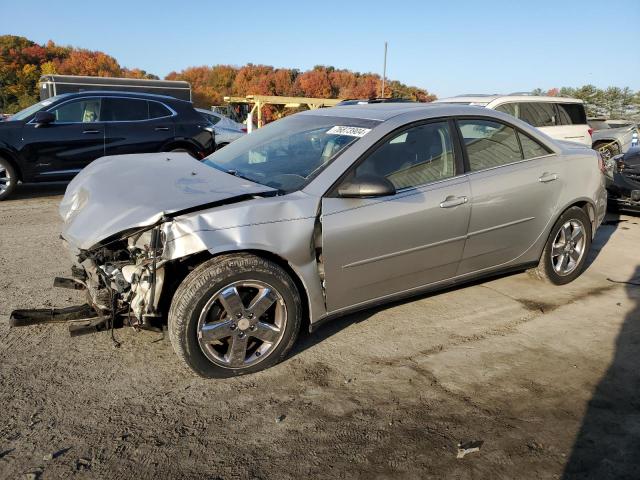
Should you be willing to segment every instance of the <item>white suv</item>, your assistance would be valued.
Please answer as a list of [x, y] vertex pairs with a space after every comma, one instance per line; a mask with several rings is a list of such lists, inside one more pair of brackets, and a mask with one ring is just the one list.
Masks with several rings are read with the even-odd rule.
[[583, 100], [561, 97], [522, 95], [466, 95], [436, 100], [436, 103], [444, 103], [461, 104], [481, 106], [510, 114], [538, 128], [554, 139], [580, 143], [592, 147], [592, 130], [588, 123]]

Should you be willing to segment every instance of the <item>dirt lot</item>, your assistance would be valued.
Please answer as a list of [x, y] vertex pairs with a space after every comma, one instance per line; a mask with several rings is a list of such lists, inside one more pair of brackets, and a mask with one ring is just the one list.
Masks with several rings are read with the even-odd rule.
[[[256, 375], [223, 381], [202, 381], [180, 366], [167, 339], [158, 334], [115, 331], [123, 346], [115, 349], [107, 333], [70, 339], [64, 326], [43, 326], [9, 330], [7, 322], [13, 308], [71, 305], [82, 300], [75, 292], [50, 288], [54, 276], [67, 274], [67, 259], [59, 246], [57, 206], [64, 187], [21, 187], [17, 198], [0, 204], [0, 478], [22, 478], [33, 472], [40, 478], [209, 478], [213, 479], [360, 478], [640, 478], [640, 287], [621, 282], [640, 281], [640, 217], [613, 217], [599, 230], [589, 269], [577, 282], [563, 288], [544, 285], [522, 273], [350, 316], [303, 337], [293, 355], [281, 365]], [[483, 441], [480, 451], [456, 460], [458, 441]]]

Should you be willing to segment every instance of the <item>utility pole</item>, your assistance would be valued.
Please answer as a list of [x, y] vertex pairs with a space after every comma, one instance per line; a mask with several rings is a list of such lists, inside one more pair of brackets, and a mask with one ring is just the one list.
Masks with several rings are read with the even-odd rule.
[[383, 71], [382, 84], [381, 93], [380, 97], [384, 99], [385, 93], [386, 71], [387, 53], [387, 43], [385, 40], [384, 47], [384, 56]]

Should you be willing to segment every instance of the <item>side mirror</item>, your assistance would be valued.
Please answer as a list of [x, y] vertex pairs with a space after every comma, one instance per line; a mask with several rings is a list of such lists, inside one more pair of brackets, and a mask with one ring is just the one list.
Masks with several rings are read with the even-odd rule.
[[374, 175], [361, 175], [350, 180], [341, 185], [338, 190], [338, 196], [345, 198], [356, 198], [379, 197], [394, 195], [397, 192], [394, 186], [387, 178]]
[[45, 126], [55, 121], [56, 117], [53, 113], [46, 111], [40, 111], [35, 114], [33, 121], [35, 123], [35, 127], [38, 128]]

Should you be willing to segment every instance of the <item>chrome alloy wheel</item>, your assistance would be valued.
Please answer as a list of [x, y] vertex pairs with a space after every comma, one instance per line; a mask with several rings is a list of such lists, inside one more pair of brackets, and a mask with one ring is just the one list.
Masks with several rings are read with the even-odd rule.
[[203, 308], [198, 321], [197, 332], [199, 346], [210, 361], [225, 368], [244, 368], [258, 363], [266, 358], [278, 346], [284, 334], [287, 320], [287, 312], [283, 297], [272, 285], [256, 280], [242, 280], [226, 286], [214, 294]]
[[565, 276], [570, 274], [576, 269], [585, 253], [585, 228], [582, 222], [576, 219], [571, 219], [563, 224], [556, 236], [553, 242], [551, 253], [551, 262], [556, 273], [561, 276]]
[[11, 184], [12, 179], [11, 178], [9, 170], [1, 163], [0, 164], [0, 195], [4, 193], [9, 187]]

